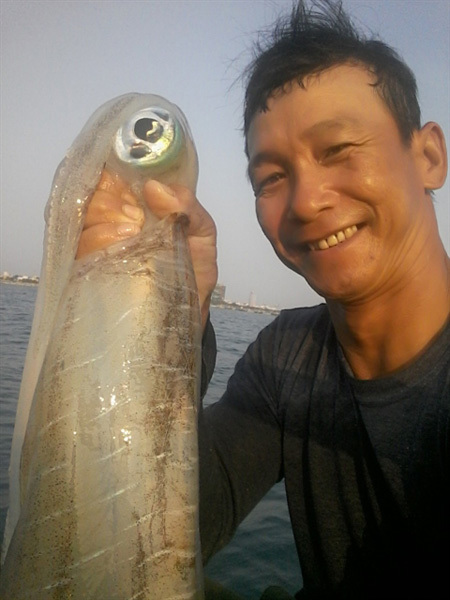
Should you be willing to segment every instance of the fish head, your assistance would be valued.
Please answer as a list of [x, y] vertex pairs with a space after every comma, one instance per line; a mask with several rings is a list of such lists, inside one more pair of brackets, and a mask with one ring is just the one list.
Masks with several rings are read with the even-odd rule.
[[154, 178], [169, 183], [175, 182], [184, 185], [195, 191], [198, 173], [197, 156], [187, 121], [180, 109], [160, 96], [142, 95], [140, 99], [145, 101], [146, 105], [130, 112], [115, 133], [107, 166], [131, 184], [137, 194], [147, 178]]

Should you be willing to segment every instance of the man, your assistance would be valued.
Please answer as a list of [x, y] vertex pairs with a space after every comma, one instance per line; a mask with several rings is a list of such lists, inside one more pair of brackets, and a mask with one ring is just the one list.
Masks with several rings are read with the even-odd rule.
[[[202, 510], [201, 527], [203, 551], [206, 559], [228, 542], [237, 526], [276, 481], [285, 480], [291, 519], [304, 579], [299, 598], [447, 598], [449, 591], [449, 396], [449, 261], [439, 236], [431, 194], [445, 183], [447, 164], [445, 142], [439, 125], [432, 123], [421, 126], [414, 76], [393, 50], [380, 42], [359, 37], [339, 4], [328, 1], [319, 13], [299, 1], [288, 22], [281, 22], [248, 70], [244, 123], [250, 180], [254, 189], [258, 221], [281, 261], [300, 275], [326, 300], [318, 307], [285, 311], [262, 333], [240, 361], [221, 401], [203, 411], [200, 428]], [[209, 215], [186, 190], [149, 181], [145, 190], [147, 204], [158, 217], [180, 209], [190, 215], [190, 242], [205, 328], [204, 369], [209, 377], [214, 349], [208, 319], [209, 299], [216, 280], [215, 227]], [[140, 230], [142, 213], [122, 209], [122, 202], [109, 201], [121, 225], [96, 216], [82, 235], [80, 255]]]

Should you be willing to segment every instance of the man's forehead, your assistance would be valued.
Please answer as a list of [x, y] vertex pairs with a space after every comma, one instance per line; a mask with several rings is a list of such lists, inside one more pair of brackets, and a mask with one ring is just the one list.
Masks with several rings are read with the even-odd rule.
[[[298, 139], [307, 140], [331, 134], [348, 133], [358, 134], [363, 132], [364, 126], [364, 122], [360, 119], [348, 113], [343, 112], [331, 118], [319, 119], [303, 129]], [[258, 121], [256, 121], [251, 129], [247, 138], [250, 162], [249, 163], [249, 168], [254, 167], [262, 161], [266, 157], [267, 153], [264, 149], [260, 149], [260, 145], [271, 145], [271, 138], [270, 131], [264, 132], [264, 128], [258, 127]]]
[[318, 135], [341, 130], [361, 130], [374, 113], [382, 112], [391, 115], [374, 87], [375, 77], [366, 68], [358, 64], [334, 66], [321, 73], [313, 75], [301, 85], [294, 81], [269, 98], [266, 109], [258, 111], [250, 122], [246, 137], [247, 154], [249, 154], [252, 146], [259, 145], [262, 136], [270, 137], [273, 128], [291, 121], [293, 126], [302, 128], [302, 136]]

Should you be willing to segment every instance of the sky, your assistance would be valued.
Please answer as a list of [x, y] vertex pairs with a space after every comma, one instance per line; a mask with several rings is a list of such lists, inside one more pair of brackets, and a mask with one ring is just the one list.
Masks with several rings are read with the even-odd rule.
[[[38, 1], [1, 0], [1, 162], [0, 273], [39, 275], [44, 227], [43, 215], [55, 170], [68, 148], [94, 110], [109, 99], [131, 91], [162, 95], [182, 109], [190, 123], [199, 156], [200, 172], [197, 196], [217, 222], [219, 237], [219, 281], [226, 286], [226, 299], [248, 303], [252, 291], [258, 304], [285, 307], [316, 304], [320, 299], [303, 280], [280, 263], [261, 231], [255, 217], [253, 193], [246, 177], [241, 112], [243, 89], [239, 76], [251, 57], [251, 47], [257, 31], [266, 29], [281, 11], [290, 11], [291, 0], [82, 1]], [[359, 27], [372, 31], [398, 50], [417, 76], [423, 122], [438, 121], [450, 141], [450, 0], [344, 0], [344, 5]], [[440, 232], [448, 252], [450, 247], [450, 218], [449, 183], [436, 194], [435, 203]]]

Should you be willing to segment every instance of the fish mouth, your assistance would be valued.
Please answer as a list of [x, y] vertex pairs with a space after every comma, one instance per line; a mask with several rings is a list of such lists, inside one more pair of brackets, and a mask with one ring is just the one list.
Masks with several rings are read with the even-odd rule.
[[327, 237], [307, 244], [310, 250], [314, 251], [325, 250], [338, 245], [343, 242], [351, 238], [358, 230], [358, 225], [352, 225], [336, 232]]

